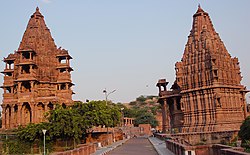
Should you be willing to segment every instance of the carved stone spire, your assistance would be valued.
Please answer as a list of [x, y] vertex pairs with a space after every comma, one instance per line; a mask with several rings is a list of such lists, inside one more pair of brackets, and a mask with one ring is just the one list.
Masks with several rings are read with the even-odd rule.
[[[209, 86], [214, 84], [233, 85], [240, 85], [241, 78], [240, 71], [237, 58], [232, 58], [228, 52], [224, 44], [221, 40], [218, 34], [215, 30], [212, 23], [210, 18], [207, 12], [206, 12], [199, 6], [197, 11], [193, 16], [193, 23], [184, 52], [182, 59], [182, 61], [176, 64], [177, 69], [176, 75], [179, 80], [178, 84], [184, 89], [197, 88], [203, 86]], [[188, 74], [184, 74], [186, 70]]]
[[41, 52], [44, 50], [55, 50], [56, 48], [56, 44], [55, 46], [54, 40], [51, 35], [50, 31], [46, 25], [44, 20], [44, 16], [40, 13], [39, 9], [37, 6], [36, 10], [31, 17], [29, 21], [24, 34], [18, 50], [26, 50], [31, 49], [36, 51], [37, 52]]
[[177, 85], [180, 86], [180, 94], [177, 93], [173, 89], [172, 93], [176, 93], [175, 95], [170, 92], [162, 92], [162, 94], [170, 94], [165, 97], [169, 100], [170, 97], [180, 95], [181, 93], [181, 98], [179, 104], [183, 105], [182, 111], [184, 120], [182, 125], [176, 124], [172, 125], [175, 127], [181, 127], [182, 132], [220, 131], [231, 130], [238, 130], [242, 121], [246, 116], [246, 110], [245, 93], [248, 92], [245, 87], [241, 83], [241, 76], [238, 58], [232, 58], [214, 28], [208, 13], [203, 10], [199, 5], [198, 9], [193, 16], [193, 21], [192, 28], [188, 37], [187, 43], [185, 46], [184, 53], [181, 61], [176, 63], [176, 77]]

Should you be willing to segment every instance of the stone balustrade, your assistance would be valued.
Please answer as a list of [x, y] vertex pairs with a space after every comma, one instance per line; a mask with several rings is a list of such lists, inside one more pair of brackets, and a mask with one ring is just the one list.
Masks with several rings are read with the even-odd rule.
[[243, 152], [244, 150], [244, 148], [238, 147], [233, 147], [225, 145], [220, 144], [208, 145], [189, 146], [184, 144], [182, 144], [176, 141], [171, 140], [167, 140], [166, 143], [166, 147], [172, 152], [176, 155], [249, 155], [249, 153]]
[[53, 155], [89, 155], [95, 152], [96, 150], [96, 144], [92, 144], [94, 143], [90, 144], [82, 144], [78, 145], [76, 149], [66, 151], [62, 152], [57, 152], [51, 154]]

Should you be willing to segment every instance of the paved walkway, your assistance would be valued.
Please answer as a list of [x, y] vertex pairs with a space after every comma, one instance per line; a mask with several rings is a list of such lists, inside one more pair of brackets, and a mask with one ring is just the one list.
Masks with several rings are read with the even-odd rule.
[[166, 145], [164, 141], [159, 139], [155, 137], [149, 137], [149, 141], [151, 142], [155, 149], [158, 153], [160, 155], [174, 155], [174, 153], [173, 153], [169, 150], [166, 148]]
[[165, 142], [157, 138], [153, 137], [148, 137], [150, 138], [144, 137], [139, 137], [137, 138], [127, 139], [116, 142], [110, 145], [99, 149], [94, 153], [91, 155], [107, 155], [105, 154], [112, 155], [134, 155], [132, 154], [138, 155], [142, 154], [143, 155], [174, 155], [171, 151], [167, 150], [166, 147]]
[[144, 137], [139, 137], [135, 138], [132, 138], [122, 145], [123, 146], [118, 147], [107, 154], [110, 155], [158, 155], [158, 154], [151, 143], [149, 142], [148, 138]]

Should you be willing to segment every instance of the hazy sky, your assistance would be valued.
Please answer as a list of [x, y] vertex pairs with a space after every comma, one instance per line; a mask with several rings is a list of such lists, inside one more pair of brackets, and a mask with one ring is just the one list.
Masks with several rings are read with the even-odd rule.
[[[108, 98], [115, 102], [129, 102], [141, 95], [158, 95], [158, 88], [155, 86], [159, 78], [166, 78], [171, 84], [174, 80], [175, 76], [174, 66], [176, 61], [180, 61], [182, 56], [189, 32], [191, 29], [193, 14], [196, 12], [199, 2], [204, 10], [208, 12], [216, 29], [232, 57], [238, 57], [240, 62], [241, 70], [243, 78], [242, 83], [250, 90], [250, 60], [249, 56], [250, 48], [250, 0], [179, 0], [75, 0], [71, 1], [67, 0], [2, 0], [0, 7], [0, 58], [2, 59], [17, 49], [30, 17], [35, 12], [35, 8], [39, 6], [41, 12], [44, 16], [47, 25], [50, 29], [57, 46], [67, 49], [73, 58], [71, 64], [74, 70], [72, 73], [72, 79], [75, 84], [74, 88], [75, 94], [73, 100], [103, 100], [105, 97], [102, 91], [106, 88], [108, 92], [115, 90]], [[1, 71], [5, 68], [3, 61], [0, 65]], [[0, 78], [0, 83], [3, 83], [3, 74]]]

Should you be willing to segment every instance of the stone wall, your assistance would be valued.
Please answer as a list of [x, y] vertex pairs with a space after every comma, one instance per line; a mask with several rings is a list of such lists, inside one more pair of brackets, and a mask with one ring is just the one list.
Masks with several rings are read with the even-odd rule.
[[236, 129], [235, 131], [231, 131], [213, 132], [203, 132], [187, 133], [171, 134], [171, 138], [180, 140], [184, 140], [185, 142], [190, 144], [191, 145], [198, 145], [211, 144], [226, 143], [231, 142], [231, 140], [235, 138], [237, 136], [238, 132]]
[[96, 144], [79, 144], [77, 148], [72, 150], [61, 152], [57, 152], [50, 154], [53, 155], [90, 155], [90, 154], [95, 152], [96, 150], [96, 146], [97, 148]]
[[243, 153], [244, 149], [240, 147], [233, 147], [225, 145], [218, 144], [212, 145], [206, 145], [194, 146], [190, 146], [171, 140], [167, 140], [166, 143], [166, 147], [172, 152], [176, 155], [185, 155], [189, 154], [194, 155], [250, 155], [249, 153], [244, 152]]
[[212, 152], [213, 150], [212, 154], [215, 155], [249, 155], [249, 153], [243, 152], [244, 150], [244, 148], [238, 147], [233, 147], [225, 145], [217, 144], [216, 144], [212, 146]]

